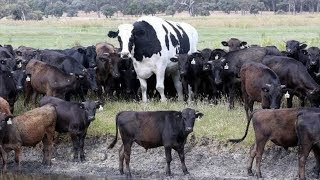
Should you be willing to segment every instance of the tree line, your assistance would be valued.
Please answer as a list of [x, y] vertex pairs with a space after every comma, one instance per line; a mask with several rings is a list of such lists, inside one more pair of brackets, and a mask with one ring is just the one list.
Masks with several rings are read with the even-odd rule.
[[312, 13], [320, 11], [320, 0], [0, 0], [0, 18], [7, 17], [17, 20], [41, 20], [45, 17], [53, 16], [56, 17], [61, 17], [65, 13], [70, 17], [78, 16], [77, 15], [79, 11], [83, 11], [87, 13], [92, 12], [97, 13], [98, 17], [104, 16], [108, 18], [120, 14], [138, 16], [143, 14], [148, 15], [154, 15], [158, 13], [163, 13], [174, 16], [175, 14], [186, 10], [191, 16], [206, 16], [215, 11], [222, 11], [228, 14], [232, 12], [244, 14], [257, 14], [262, 11], [270, 11], [281, 14], [284, 13], [290, 13], [294, 14], [304, 12], [308, 12]]

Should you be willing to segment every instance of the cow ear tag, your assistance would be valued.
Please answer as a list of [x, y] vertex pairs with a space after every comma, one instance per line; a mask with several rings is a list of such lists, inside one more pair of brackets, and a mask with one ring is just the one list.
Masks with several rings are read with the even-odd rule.
[[191, 61], [191, 64], [195, 65], [196, 63], [194, 59]]
[[226, 63], [226, 66], [225, 64], [224, 69], [228, 70], [229, 68], [228, 63]]
[[31, 80], [29, 76], [27, 76], [26, 81], [30, 82], [29, 81]]
[[17, 66], [17, 68], [21, 68], [22, 66], [22, 62], [20, 62]]
[[101, 106], [100, 104], [98, 110], [101, 111], [103, 110], [102, 104]]
[[219, 55], [216, 55], [215, 58], [215, 60], [218, 60], [219, 59]]
[[286, 99], [290, 98], [290, 93], [289, 95], [288, 90], [285, 94], [285, 98], [288, 98]]
[[12, 123], [11, 118], [9, 118], [7, 122], [8, 125], [11, 125]]

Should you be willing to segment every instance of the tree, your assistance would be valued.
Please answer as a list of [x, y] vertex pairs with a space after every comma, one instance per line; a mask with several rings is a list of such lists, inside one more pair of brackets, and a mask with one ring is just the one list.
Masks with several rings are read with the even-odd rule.
[[166, 12], [165, 10], [166, 15], [169, 15], [174, 16], [174, 15], [176, 12], [176, 7], [173, 5], [171, 5], [167, 7]]
[[217, 4], [217, 5], [219, 8], [219, 9], [228, 14], [230, 14], [231, 11], [235, 11], [240, 10], [239, 4], [239, 0], [220, 0]]
[[60, 1], [57, 1], [57, 2], [50, 4], [46, 7], [45, 11], [46, 13], [44, 14], [48, 15], [52, 15], [56, 17], [61, 17], [66, 8], [65, 4]]
[[116, 11], [117, 13], [117, 7], [109, 5], [105, 5], [101, 7], [101, 11], [104, 15], [105, 17], [106, 15], [106, 18], [110, 17], [110, 19], [112, 15], [113, 16]]

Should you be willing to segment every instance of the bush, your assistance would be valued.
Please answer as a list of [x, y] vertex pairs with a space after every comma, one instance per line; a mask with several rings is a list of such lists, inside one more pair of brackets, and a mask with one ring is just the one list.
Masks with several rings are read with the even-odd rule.
[[114, 6], [109, 5], [105, 5], [100, 8], [100, 9], [102, 13], [103, 13], [106, 18], [110, 17], [111, 19], [111, 15], [112, 17], [117, 10], [118, 9]]
[[43, 20], [43, 12], [39, 11], [32, 11], [34, 12], [30, 12], [27, 17], [27, 20]]

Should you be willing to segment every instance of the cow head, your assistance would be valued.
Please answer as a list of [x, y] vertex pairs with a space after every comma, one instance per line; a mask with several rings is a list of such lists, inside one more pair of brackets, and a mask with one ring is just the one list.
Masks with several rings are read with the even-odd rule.
[[122, 78], [123, 79], [126, 90], [125, 90], [128, 94], [132, 93], [133, 88], [132, 85], [136, 80], [137, 75], [134, 69], [132, 60], [131, 58], [129, 59], [121, 60], [119, 63], [119, 67], [120, 75]]
[[320, 88], [315, 88], [317, 89], [314, 89], [310, 91], [307, 92], [307, 98], [308, 98], [310, 102], [313, 107], [320, 107]]
[[262, 106], [264, 108], [278, 109], [280, 108], [281, 100], [283, 94], [283, 90], [285, 87], [285, 85], [275, 84], [266, 84], [261, 88]]
[[104, 104], [102, 102], [98, 101], [93, 101], [89, 100], [89, 101], [82, 102], [83, 107], [85, 110], [87, 117], [87, 118], [89, 121], [90, 122], [94, 120], [95, 119], [96, 109], [100, 107], [100, 105], [103, 106]]
[[40, 53], [40, 50], [35, 49], [30, 47], [20, 46], [19, 48], [14, 51], [15, 52], [15, 56], [17, 63], [17, 69], [24, 68], [28, 62], [32, 59], [38, 57]]
[[117, 37], [119, 42], [120, 48], [120, 57], [124, 59], [132, 58], [131, 57], [131, 55], [129, 47], [131, 35], [133, 29], [133, 25], [131, 24], [123, 24], [118, 26], [118, 31], [109, 31], [108, 36], [108, 37], [112, 38], [116, 38]]
[[310, 68], [315, 67], [319, 65], [320, 57], [320, 49], [317, 47], [311, 47], [306, 50], [301, 50], [303, 53], [304, 54], [308, 57], [307, 60], [306, 65], [308, 69], [312, 69]]
[[11, 115], [7, 115], [6, 113], [2, 113], [1, 111], [0, 116], [0, 131], [1, 133], [3, 129], [7, 129], [5, 127], [8, 125], [12, 124], [12, 122], [13, 116]]
[[[181, 110], [181, 116], [181, 117], [183, 121], [184, 127], [185, 132], [187, 133], [191, 133], [193, 131], [194, 123], [197, 118], [201, 118], [203, 115], [202, 113], [198, 112], [197, 113], [194, 109], [188, 108]], [[180, 113], [180, 112], [179, 112], [178, 117]]]
[[291, 55], [298, 54], [299, 50], [304, 49], [308, 46], [307, 45], [303, 43], [298, 42], [300, 41], [292, 40], [288, 40], [290, 41], [286, 41], [286, 51], [289, 56]]
[[92, 67], [90, 68], [96, 67], [96, 47], [94, 46], [89, 46], [87, 47], [78, 47], [77, 50], [81, 55], [82, 53], [83, 59], [83, 60], [82, 64], [86, 66], [87, 67]]
[[26, 76], [26, 71], [21, 69], [18, 69], [12, 72], [14, 80], [16, 85], [16, 89], [19, 91], [22, 91], [23, 89], [23, 88], [27, 75]]
[[231, 38], [231, 39], [227, 41], [223, 41], [220, 43], [224, 46], [228, 46], [229, 48], [229, 52], [239, 50], [247, 44], [247, 42], [243, 41], [238, 40], [240, 39], [235, 38]]
[[87, 68], [87, 74], [86, 76], [88, 84], [89, 82], [90, 89], [92, 89], [94, 91], [98, 91], [97, 79], [96, 74], [96, 69], [98, 68], [94, 67], [96, 68]]

